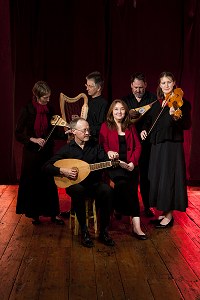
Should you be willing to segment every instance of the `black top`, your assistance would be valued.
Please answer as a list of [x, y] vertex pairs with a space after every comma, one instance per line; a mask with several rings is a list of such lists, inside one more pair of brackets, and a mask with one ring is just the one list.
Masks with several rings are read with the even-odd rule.
[[[42, 173], [41, 168], [46, 161], [53, 155], [54, 137], [55, 130], [43, 148], [39, 152], [39, 145], [30, 141], [30, 137], [36, 137], [34, 126], [36, 115], [36, 110], [31, 101], [26, 106], [22, 108], [21, 113], [18, 119], [15, 131], [15, 134], [17, 141], [23, 144], [22, 166], [21, 170], [19, 186], [16, 209], [16, 214], [24, 214], [28, 217], [34, 217], [42, 215], [45, 216], [55, 216], [60, 213], [57, 188], [52, 178], [49, 177]], [[47, 113], [48, 125], [49, 125], [48, 130], [51, 131], [52, 127], [50, 121], [53, 115], [53, 108], [48, 104], [49, 112]], [[64, 130], [60, 126], [60, 128], [64, 136]]]
[[126, 142], [125, 135], [118, 135], [119, 141], [119, 159], [123, 161], [127, 162], [127, 147]]
[[[51, 159], [47, 161], [43, 167], [43, 170], [49, 174], [53, 176], [57, 176], [60, 175], [60, 168], [56, 167], [53, 165], [57, 160], [64, 159], [72, 158], [75, 159], [79, 159], [86, 162], [90, 164], [107, 161], [109, 160], [108, 156], [100, 145], [98, 145], [93, 141], [92, 140], [85, 143], [85, 145], [83, 149], [74, 141], [76, 140], [71, 140], [71, 141], [60, 149]], [[102, 170], [98, 170], [96, 171], [92, 171], [85, 180], [82, 181], [82, 184], [88, 185], [92, 184], [97, 183], [101, 180]]]
[[[157, 99], [156, 95], [153, 94], [148, 91], [145, 91], [145, 93], [142, 98], [140, 102], [138, 102], [133, 93], [132, 93], [127, 96], [122, 98], [125, 103], [126, 101], [127, 107], [128, 105], [129, 110], [132, 109], [138, 108], [149, 104], [156, 100], [158, 100]], [[151, 109], [145, 113], [144, 116], [142, 116], [140, 120], [135, 123], [136, 129], [139, 135], [142, 130], [143, 123], [145, 122], [145, 119]]]
[[[108, 170], [109, 175], [112, 180], [116, 180], [115, 179], [120, 177], [124, 177], [128, 178], [132, 173], [124, 169], [119, 166]], [[118, 135], [119, 143], [119, 160], [121, 160], [125, 162], [127, 162], [127, 147], [125, 135]]]
[[89, 107], [87, 120], [89, 124], [90, 128], [91, 136], [95, 138], [96, 139], [98, 139], [100, 128], [102, 123], [105, 121], [107, 112], [108, 110], [108, 103], [100, 94], [100, 96], [93, 98], [90, 97], [88, 101], [88, 107]]
[[[32, 103], [33, 102], [28, 102], [28, 104], [24, 106], [21, 110], [17, 123], [15, 130], [15, 136], [17, 141], [21, 143], [28, 149], [31, 151], [35, 151], [34, 150], [38, 151], [39, 147], [38, 144], [31, 142], [30, 139], [32, 137], [36, 138], [36, 134], [34, 129], [34, 125], [36, 117], [36, 110]], [[46, 144], [42, 150], [43, 151], [49, 148], [53, 149], [54, 144], [54, 140], [57, 139], [66, 140], [67, 138], [62, 127], [58, 126], [57, 126], [50, 136]], [[47, 106], [49, 110], [47, 114], [48, 126], [49, 135], [53, 127], [50, 122], [52, 117], [54, 114], [54, 110], [52, 106], [48, 103]], [[45, 139], [48, 137], [44, 136], [40, 137]]]
[[[145, 123], [143, 127], [143, 129], [147, 130], [147, 132], [152, 128], [151, 132], [150, 135], [150, 142], [154, 144], [161, 143], [165, 141], [182, 142], [184, 141], [184, 137], [183, 130], [188, 130], [191, 126], [191, 104], [185, 99], [183, 99], [183, 104], [180, 108], [182, 112], [182, 116], [179, 120], [175, 121], [171, 115], [169, 113], [169, 108], [167, 105], [163, 110], [161, 106], [162, 105], [156, 105], [151, 108]], [[160, 113], [161, 109], [163, 111], [158, 119], [158, 120], [153, 127], [152, 126]]]

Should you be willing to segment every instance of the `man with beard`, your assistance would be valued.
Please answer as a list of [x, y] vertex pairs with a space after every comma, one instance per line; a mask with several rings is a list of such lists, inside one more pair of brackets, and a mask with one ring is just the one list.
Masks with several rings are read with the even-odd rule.
[[[131, 77], [131, 87], [132, 93], [125, 97], [122, 98], [128, 106], [129, 110], [138, 108], [149, 104], [153, 102], [158, 98], [153, 94], [146, 90], [147, 86], [147, 82], [144, 73], [136, 72]], [[140, 183], [140, 191], [144, 207], [146, 217], [152, 217], [154, 216], [153, 212], [150, 208], [149, 203], [149, 190], [150, 186], [148, 178], [148, 173], [151, 145], [148, 138], [142, 143], [142, 150], [141, 155], [139, 161]], [[146, 117], [148, 117], [148, 110], [144, 116], [140, 117], [140, 114], [136, 111], [131, 111], [131, 117], [134, 119], [136, 128], [139, 136], [141, 131], [142, 131], [142, 127]]]

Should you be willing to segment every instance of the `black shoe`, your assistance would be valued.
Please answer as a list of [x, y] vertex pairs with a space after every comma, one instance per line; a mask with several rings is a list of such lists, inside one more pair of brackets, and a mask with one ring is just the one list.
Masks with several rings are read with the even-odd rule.
[[94, 246], [93, 240], [92, 242], [89, 232], [87, 231], [89, 230], [86, 230], [82, 232], [81, 237], [81, 244], [85, 247], [90, 248]]
[[139, 240], [147, 240], [148, 239], [147, 235], [143, 234], [145, 235], [140, 235], [136, 233], [133, 231], [132, 230], [132, 235], [138, 239]]
[[41, 224], [41, 220], [40, 222], [39, 217], [34, 217], [32, 223], [34, 225], [40, 225]]
[[156, 219], [150, 220], [151, 225], [152, 224], [158, 224], [162, 221], [164, 217], [160, 219]]
[[99, 241], [106, 245], [107, 246], [115, 246], [115, 243], [110, 236], [109, 236], [107, 231], [104, 231], [100, 233], [99, 237]]
[[172, 219], [169, 221], [170, 222], [165, 225], [160, 224], [161, 220], [157, 225], [156, 223], [155, 228], [164, 228], [162, 229], [167, 228], [174, 226], [173, 225], [174, 221], [173, 216]]
[[58, 217], [51, 217], [51, 221], [57, 225], [64, 225], [65, 224], [63, 220]]
[[153, 211], [149, 208], [144, 210], [146, 211], [144, 212], [146, 217], [154, 217], [154, 215]]
[[59, 216], [60, 216], [64, 218], [69, 219], [70, 217], [70, 212], [72, 211], [68, 210], [70, 211], [64, 211], [59, 214]]

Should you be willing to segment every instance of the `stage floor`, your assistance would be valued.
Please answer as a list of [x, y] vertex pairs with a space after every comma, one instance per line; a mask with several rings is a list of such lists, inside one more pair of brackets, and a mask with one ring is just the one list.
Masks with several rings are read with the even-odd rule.
[[[49, 218], [42, 218], [42, 225], [34, 226], [29, 219], [22, 215], [16, 215], [15, 210], [18, 186], [1, 185], [0, 190], [0, 300], [23, 299], [37, 300], [96, 299], [103, 299], [107, 300], [114, 299], [146, 300], [151, 299], [175, 299], [200, 300], [200, 187], [188, 187], [189, 205], [186, 213], [174, 212], [175, 222], [173, 227], [168, 229], [156, 229], [149, 222], [149, 218], [144, 217], [141, 204], [141, 215], [142, 227], [149, 237], [147, 241], [140, 241], [131, 236], [129, 218], [125, 217], [120, 221], [111, 218], [110, 234], [116, 242], [115, 248], [109, 248], [99, 243], [97, 237], [94, 236], [92, 226], [90, 229], [95, 245], [91, 250], [80, 245], [80, 236], [74, 236], [69, 228], [69, 220], [64, 218], [65, 226], [59, 226], [51, 223]], [[59, 189], [61, 211], [70, 209], [70, 198], [66, 198], [65, 191]]]

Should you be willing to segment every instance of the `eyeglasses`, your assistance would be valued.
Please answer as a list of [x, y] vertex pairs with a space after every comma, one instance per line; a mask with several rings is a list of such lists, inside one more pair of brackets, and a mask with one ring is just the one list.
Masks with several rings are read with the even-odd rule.
[[97, 85], [91, 85], [85, 84], [85, 87], [88, 88], [93, 88]]
[[75, 128], [74, 129], [83, 133], [83, 134], [90, 133], [90, 129], [86, 129], [88, 128], [82, 130]]

